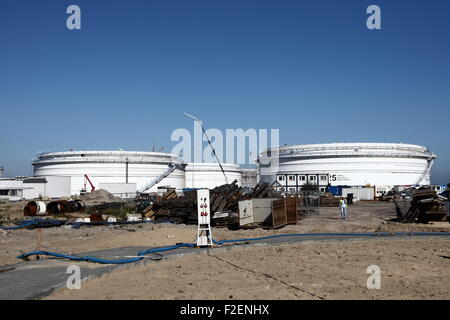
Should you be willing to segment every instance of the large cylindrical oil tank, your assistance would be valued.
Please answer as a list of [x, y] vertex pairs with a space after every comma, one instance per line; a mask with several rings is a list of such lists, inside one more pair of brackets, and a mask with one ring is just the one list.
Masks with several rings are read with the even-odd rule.
[[[168, 153], [139, 151], [119, 151], [74, 151], [43, 153], [38, 155], [37, 159], [33, 163], [34, 176], [67, 176], [71, 177], [71, 194], [78, 194], [83, 187], [85, 182], [84, 175], [88, 175], [94, 186], [98, 189], [100, 183], [126, 183], [135, 184], [138, 191], [144, 188], [168, 169], [170, 164], [180, 162], [178, 155]], [[185, 171], [177, 169], [159, 183], [152, 187], [148, 192], [156, 191], [158, 186], [169, 186], [179, 189], [185, 188]], [[90, 190], [89, 183], [86, 189]]]
[[343, 185], [356, 186], [370, 185], [375, 186], [422, 185], [430, 184], [431, 168], [436, 155], [423, 146], [410, 144], [396, 143], [331, 143], [327, 144], [315, 144], [287, 146], [266, 150], [259, 155], [259, 169], [262, 180], [269, 182], [278, 181], [282, 187], [293, 191], [306, 183], [318, 184], [324, 187], [328, 185], [335, 186]]
[[237, 180], [237, 184], [241, 186], [242, 180], [242, 173], [240, 168], [238, 165], [225, 163], [221, 164], [227, 178], [226, 179], [218, 163], [189, 163], [186, 167], [185, 171], [186, 179], [186, 188], [207, 188], [212, 189], [218, 186], [225, 184], [226, 182], [231, 183], [235, 180]]

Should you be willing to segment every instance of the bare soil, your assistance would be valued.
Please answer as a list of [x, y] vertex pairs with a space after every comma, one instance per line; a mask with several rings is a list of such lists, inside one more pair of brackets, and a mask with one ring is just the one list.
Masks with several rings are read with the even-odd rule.
[[[213, 299], [244, 299], [347, 298], [365, 299], [394, 298], [449, 298], [449, 286], [445, 276], [448, 272], [450, 260], [438, 256], [450, 256], [449, 247], [450, 241], [442, 239], [413, 239], [409, 240], [380, 240], [320, 243], [308, 243], [288, 244], [271, 247], [254, 246], [247, 248], [236, 248], [228, 252], [213, 253], [219, 258], [198, 255], [162, 261], [145, 268], [137, 267], [114, 272], [100, 279], [88, 281], [83, 290], [56, 293], [53, 298], [113, 299], [124, 298], [200, 299], [205, 297]], [[24, 252], [39, 249], [70, 253], [75, 253], [130, 246], [156, 246], [195, 241], [196, 226], [164, 224], [153, 225], [144, 223], [139, 225], [86, 227], [78, 229], [54, 228], [35, 230], [22, 230], [0, 231], [0, 266], [20, 262], [16, 256]], [[450, 224], [446, 222], [434, 222], [427, 225], [395, 223], [390, 220], [396, 217], [393, 202], [359, 202], [349, 207], [347, 220], [339, 219], [339, 208], [321, 208], [320, 214], [307, 216], [296, 224], [274, 230], [254, 229], [233, 231], [226, 229], [213, 228], [213, 237], [219, 240], [262, 236], [291, 233], [354, 232], [384, 232], [405, 231], [450, 232]], [[366, 268], [372, 264], [378, 264], [382, 270], [384, 285], [382, 290], [365, 290]], [[211, 290], [196, 290], [194, 283], [206, 275]], [[134, 290], [127, 290], [132, 282]]]
[[[450, 269], [450, 254], [450, 240], [422, 239], [418, 240], [373, 240], [334, 242], [312, 242], [280, 245], [276, 246], [254, 246], [207, 254], [188, 256], [176, 259], [169, 259], [145, 266], [123, 269], [85, 283], [80, 290], [62, 290], [46, 298], [51, 299], [255, 299], [269, 300], [282, 299], [450, 299], [450, 281], [446, 280]], [[378, 265], [381, 271], [380, 289], [367, 289], [368, 276], [367, 268], [373, 265]]]

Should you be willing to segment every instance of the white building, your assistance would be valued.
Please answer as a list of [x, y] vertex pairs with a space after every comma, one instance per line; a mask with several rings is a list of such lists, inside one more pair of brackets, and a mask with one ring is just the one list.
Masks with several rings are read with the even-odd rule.
[[70, 189], [71, 183], [70, 177], [58, 177], [51, 176], [47, 177], [28, 177], [6, 178], [0, 179], [0, 198], [9, 200], [10, 201], [15, 201], [25, 199], [52, 198], [69, 197], [71, 194]]
[[[259, 168], [262, 180], [268, 182], [277, 181], [281, 185], [279, 189], [294, 192], [298, 190], [306, 183], [318, 185], [323, 192], [327, 185], [336, 186], [342, 185], [355, 186], [370, 185], [374, 186], [417, 185], [430, 185], [431, 168], [436, 155], [428, 151], [426, 147], [408, 144], [388, 143], [331, 143], [329, 144], [319, 144], [288, 146], [284, 146], [274, 149], [269, 149], [261, 153], [259, 160]], [[274, 164], [268, 171], [270, 161]]]
[[22, 181], [24, 187], [23, 196], [24, 199], [47, 198], [52, 198], [69, 197], [71, 194], [71, 177], [49, 176], [45, 176], [43, 177], [33, 177], [27, 178]]
[[23, 191], [24, 187], [22, 181], [17, 181], [13, 179], [2, 178], [1, 180], [0, 178], [0, 200], [16, 201], [24, 199], [23, 198]]

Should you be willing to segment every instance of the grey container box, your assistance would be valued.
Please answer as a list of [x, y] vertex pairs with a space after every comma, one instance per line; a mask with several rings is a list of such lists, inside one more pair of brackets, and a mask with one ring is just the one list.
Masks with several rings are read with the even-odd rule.
[[272, 212], [272, 202], [276, 199], [253, 199], [247, 200], [239, 201], [239, 222], [240, 226], [250, 225], [255, 224], [259, 224], [263, 223]]

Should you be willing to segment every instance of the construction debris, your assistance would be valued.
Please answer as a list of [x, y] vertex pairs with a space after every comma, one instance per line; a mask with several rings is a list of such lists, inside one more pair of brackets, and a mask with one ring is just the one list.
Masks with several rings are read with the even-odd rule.
[[[220, 186], [210, 190], [210, 204], [212, 215], [212, 222], [213, 226], [224, 226], [234, 228], [239, 225], [239, 201], [244, 200], [267, 198], [282, 198], [272, 187], [272, 185], [265, 183], [259, 183], [249, 192], [245, 193], [243, 189], [237, 185], [236, 179], [233, 183]], [[142, 212], [143, 217], [152, 218], [156, 220], [172, 220], [175, 222], [189, 224], [197, 224], [197, 215], [196, 190], [189, 190], [176, 197], [173, 197], [174, 193], [170, 193], [170, 196], [166, 196], [158, 199]]]
[[286, 197], [288, 198], [278, 199], [272, 202], [271, 226], [274, 228], [279, 228], [284, 226], [288, 224], [296, 224], [299, 219], [298, 212], [298, 197]]
[[84, 211], [86, 206], [85, 205], [83, 201], [79, 200], [56, 200], [58, 201], [53, 201], [47, 204], [47, 213], [54, 215], [63, 214], [63, 213], [82, 212]]
[[24, 216], [30, 216], [41, 215], [45, 215], [46, 211], [46, 206], [44, 202], [42, 201], [31, 201], [27, 203], [23, 210]]
[[67, 213], [80, 213], [85, 212], [90, 214], [99, 211], [111, 209], [119, 209], [123, 207], [125, 203], [122, 199], [114, 196], [112, 194], [105, 190], [100, 189], [87, 194], [81, 195], [72, 199], [60, 199], [51, 201], [46, 203], [42, 200], [31, 201], [27, 203], [23, 210], [24, 216], [49, 215], [61, 215]]
[[449, 199], [443, 196], [435, 194], [437, 192], [430, 188], [421, 188], [412, 192], [412, 198], [410, 207], [406, 213], [402, 210], [395, 198], [393, 198], [395, 204], [397, 216], [400, 222], [407, 223], [417, 222], [420, 223], [429, 223], [429, 221], [440, 221], [445, 219], [446, 213], [445, 203], [449, 201]]

